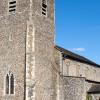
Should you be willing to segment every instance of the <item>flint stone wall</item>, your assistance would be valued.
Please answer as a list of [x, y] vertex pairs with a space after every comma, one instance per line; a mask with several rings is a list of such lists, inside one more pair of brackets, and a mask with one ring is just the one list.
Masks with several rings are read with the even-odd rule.
[[85, 100], [84, 97], [85, 93], [84, 92], [84, 87], [85, 89], [84, 85], [85, 79], [83, 78], [79, 78], [67, 77], [63, 77], [62, 86], [63, 84], [62, 91], [63, 89], [62, 93], [63, 91], [62, 95], [63, 93], [63, 98], [60, 100]]

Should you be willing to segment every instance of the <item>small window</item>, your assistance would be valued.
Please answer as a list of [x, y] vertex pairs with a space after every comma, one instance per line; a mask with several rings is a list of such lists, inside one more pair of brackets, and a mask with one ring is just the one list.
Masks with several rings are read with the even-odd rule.
[[6, 94], [9, 94], [9, 75], [7, 73], [6, 80]]
[[10, 90], [10, 94], [14, 94], [14, 78], [13, 74], [11, 74], [10, 81], [10, 88], [11, 86]]
[[42, 14], [46, 16], [47, 16], [47, 1], [46, 0], [42, 0]]
[[11, 95], [9, 94], [14, 94], [14, 78], [13, 74], [10, 73], [6, 75], [6, 91], [5, 89], [6, 92], [4, 93]]
[[15, 12], [16, 10], [16, 1], [9, 1], [9, 12]]

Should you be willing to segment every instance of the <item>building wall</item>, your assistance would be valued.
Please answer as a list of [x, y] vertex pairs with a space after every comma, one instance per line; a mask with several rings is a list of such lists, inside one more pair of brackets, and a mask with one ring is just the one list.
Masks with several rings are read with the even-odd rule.
[[[97, 84], [98, 83], [94, 83], [91, 81], [100, 82], [100, 76], [99, 78], [100, 74], [100, 68], [95, 66], [84, 63], [79, 62], [71, 59], [66, 59], [64, 60], [63, 61], [63, 67], [62, 65], [63, 69], [63, 76], [68, 77], [69, 75], [69, 82], [71, 78], [72, 77], [81, 80], [82, 76], [84, 78], [84, 82], [82, 83], [81, 84], [81, 85], [79, 83], [77, 86], [74, 86], [74, 90], [74, 92], [77, 88], [77, 87], [79, 84], [79, 86], [83, 85], [84, 87], [85, 88], [79, 87], [78, 88], [83, 90], [83, 92], [81, 91], [78, 93], [80, 94], [79, 96], [81, 99], [82, 96], [82, 98], [84, 100], [86, 100], [86, 98], [88, 91], [92, 86], [93, 84]], [[93, 100], [99, 100], [100, 94], [91, 94]], [[69, 86], [70, 88], [73, 87], [73, 86], [70, 81], [70, 86], [67, 84], [66, 84], [67, 86], [66, 91], [68, 87]], [[76, 81], [74, 80], [71, 81], [75, 84], [76, 84], [76, 82], [80, 83], [77, 79]], [[72, 95], [75, 93], [73, 92], [72, 92], [71, 96], [76, 98], [78, 96]], [[81, 93], [85, 93], [83, 95], [83, 96], [82, 95], [81, 97]], [[78, 98], [75, 100], [82, 100]], [[91, 82], [86, 81], [86, 80], [90, 80]], [[69, 98], [71, 98], [70, 96]], [[64, 100], [66, 100], [65, 98]]]
[[[85, 95], [87, 95], [89, 90], [90, 89], [91, 89], [93, 85], [98, 85], [98, 83], [94, 83], [85, 81], [85, 88], [84, 92], [85, 90]], [[99, 100], [100, 97], [100, 93], [92, 93], [88, 95], [91, 95], [92, 99], [93, 100]], [[86, 96], [85, 97], [86, 99]]]
[[26, 56], [26, 100], [55, 100], [56, 98], [55, 83], [56, 85], [56, 74], [54, 70], [54, 59], [53, 55], [54, 45], [54, 1], [52, 0], [47, 0], [47, 8], [48, 6], [47, 14], [48, 12], [47, 17], [41, 14], [42, 7], [41, 9], [42, 2], [41, 1], [43, 0], [30, 0], [30, 9], [29, 20], [27, 26], [27, 38], [26, 45], [27, 43]]
[[[9, 8], [8, 5], [10, 0], [0, 0], [0, 80], [3, 80], [1, 81], [0, 82], [0, 100], [24, 100], [24, 94], [25, 88], [24, 90], [25, 80], [25, 49], [26, 49], [25, 45], [26, 37], [25, 39], [27, 28], [27, 24], [26, 20], [28, 20], [28, 12], [27, 14], [28, 8], [28, 0], [20, 1], [22, 0], [17, 0], [16, 7], [16, 12], [9, 12]], [[6, 83], [5, 85], [6, 81], [5, 80], [6, 76], [9, 72], [13, 74], [14, 75], [15, 87], [15, 93], [12, 95], [8, 95], [5, 93]]]
[[79, 62], [74, 60], [69, 59], [65, 59], [63, 62], [63, 75], [66, 76], [71, 76], [80, 77], [84, 77], [88, 80], [90, 80], [100, 82], [100, 76], [99, 78], [100, 74], [100, 68], [95, 66], [84, 63]]
[[65, 72], [66, 74], [67, 69], [66, 65], [64, 65], [62, 57], [62, 53], [59, 51], [55, 49], [55, 55], [54, 53], [55, 57], [55, 65], [57, 69], [57, 72], [55, 73], [59, 73], [56, 75], [58, 75], [57, 80], [56, 88], [57, 86], [56, 90], [57, 96], [56, 100], [84, 100], [86, 99], [85, 96], [86, 95], [85, 90], [85, 78], [81, 78], [75, 77], [71, 76], [73, 77], [68, 76], [68, 72], [65, 77], [64, 74]]
[[1, 45], [0, 52], [0, 64], [1, 62], [0, 69], [0, 74], [1, 72], [0, 79], [3, 81], [6, 75], [9, 71], [14, 74], [15, 78], [15, 94], [9, 96], [4, 94], [4, 87], [5, 89], [4, 81], [0, 82], [0, 98], [3, 100], [7, 99], [8, 100], [48, 100], [55, 100], [56, 98], [56, 90], [55, 92], [56, 84], [56, 74], [53, 62], [54, 62], [53, 52], [54, 48], [54, 0], [47, 0], [47, 8], [48, 6], [47, 12], [47, 16], [42, 15], [42, 0], [15, 0], [16, 2], [16, 11], [14, 12], [9, 12], [9, 2], [13, 0], [0, 0], [0, 47]]
[[85, 86], [84, 85], [85, 79], [83, 78], [79, 78], [67, 77], [63, 77], [63, 99], [61, 100], [85, 100], [84, 97], [85, 93], [84, 90]]
[[[87, 94], [89, 90], [94, 84], [96, 85], [99, 81], [99, 75], [100, 69], [98, 67], [79, 62], [71, 59], [62, 59], [62, 52], [58, 51], [60, 50], [55, 49], [55, 61], [56, 65], [55, 65], [58, 70], [57, 71], [59, 77], [57, 79], [57, 89], [56, 87], [57, 93], [57, 98], [58, 96], [57, 100], [86, 100]], [[99, 100], [99, 96], [100, 94], [91, 94], [91, 95], [93, 99], [94, 100]], [[91, 81], [89, 82], [90, 81], [85, 81], [87, 80], [86, 79]], [[93, 81], [95, 82], [92, 82]]]
[[56, 87], [55, 85], [56, 89], [55, 87], [56, 95], [56, 100], [64, 100], [63, 98], [63, 94], [62, 90], [63, 92], [63, 87], [62, 82], [63, 84], [63, 80], [62, 76], [63, 78], [62, 73], [62, 56], [61, 52], [57, 51], [59, 50], [54, 49], [54, 65], [55, 69], [54, 69], [56, 73], [56, 78], [55, 76], [56, 80], [55, 83], [56, 81]]

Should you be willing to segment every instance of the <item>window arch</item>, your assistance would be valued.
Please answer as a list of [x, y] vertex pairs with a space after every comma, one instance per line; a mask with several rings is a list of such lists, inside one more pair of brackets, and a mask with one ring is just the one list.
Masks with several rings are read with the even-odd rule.
[[5, 93], [8, 94], [14, 94], [14, 75], [9, 72], [10, 73], [6, 75], [6, 86]]

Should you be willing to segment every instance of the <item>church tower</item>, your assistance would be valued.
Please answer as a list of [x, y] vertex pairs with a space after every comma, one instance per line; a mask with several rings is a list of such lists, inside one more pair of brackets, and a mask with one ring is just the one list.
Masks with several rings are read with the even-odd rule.
[[53, 59], [54, 39], [54, 0], [0, 0], [0, 81], [0, 100], [56, 100], [54, 95], [55, 95], [54, 83], [53, 72], [52, 73], [53, 67]]
[[29, 19], [27, 22], [27, 28], [26, 45], [26, 100], [52, 100], [54, 99], [53, 94], [54, 96], [53, 79], [52, 68], [53, 58], [54, 40], [54, 1], [52, 0], [30, 0], [30, 4]]

